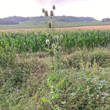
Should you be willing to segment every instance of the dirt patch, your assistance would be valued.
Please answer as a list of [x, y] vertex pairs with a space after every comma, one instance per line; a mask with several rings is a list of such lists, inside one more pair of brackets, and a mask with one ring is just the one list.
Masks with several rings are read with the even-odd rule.
[[[56, 30], [59, 29], [110, 29], [110, 25], [102, 25], [98, 26], [85, 26], [73, 27], [69, 27], [59, 28], [55, 28]], [[37, 31], [46, 30], [46, 28], [23, 28], [25, 29], [21, 28], [23, 29], [0, 29], [0, 32], [11, 31]]]
[[83, 26], [75, 27], [71, 27], [59, 28], [55, 28], [58, 29], [110, 29], [110, 25], [101, 25], [99, 26]]

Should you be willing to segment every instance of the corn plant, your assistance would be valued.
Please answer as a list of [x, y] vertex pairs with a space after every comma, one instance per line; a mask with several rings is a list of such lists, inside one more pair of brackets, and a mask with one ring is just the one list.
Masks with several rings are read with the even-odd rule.
[[71, 50], [73, 48], [84, 48], [82, 47], [92, 48], [100, 46], [105, 47], [109, 45], [110, 41], [110, 30], [89, 30], [87, 31], [81, 30], [79, 31], [57, 31], [55, 32], [54, 30], [54, 34], [52, 32], [51, 32], [47, 34], [47, 32], [38, 32], [37, 34], [34, 32], [29, 32], [25, 33], [21, 32], [5, 32], [1, 33], [0, 38], [0, 46], [4, 48], [7, 44], [12, 48], [16, 47], [16, 48], [19, 53], [23, 52], [27, 52], [31, 49], [33, 52], [44, 51], [45, 51], [45, 48], [49, 48], [48, 47], [45, 42], [47, 38], [48, 40], [49, 38], [50, 42], [49, 46], [52, 50], [52, 44], [55, 43], [56, 39], [53, 38], [54, 35], [56, 36], [56, 35], [60, 36], [60, 33], [63, 37], [58, 43], [58, 45], [62, 46], [63, 45], [64, 50], [67, 51]]

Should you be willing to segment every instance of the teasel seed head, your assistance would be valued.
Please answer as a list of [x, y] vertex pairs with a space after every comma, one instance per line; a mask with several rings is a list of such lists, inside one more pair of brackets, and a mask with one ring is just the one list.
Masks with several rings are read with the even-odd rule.
[[53, 6], [53, 10], [57, 9], [56, 8], [54, 4]]
[[50, 15], [52, 18], [53, 14], [53, 11], [50, 11]]
[[50, 43], [49, 39], [46, 39], [46, 44], [50, 44]]
[[55, 44], [52, 44], [52, 48], [55, 49]]
[[48, 12], [46, 10], [45, 12], [45, 16], [48, 16]]
[[60, 38], [63, 38], [62, 34], [61, 36], [60, 34]]
[[42, 12], [45, 13], [45, 9], [43, 7]]
[[59, 37], [60, 36], [56, 35], [56, 39], [59, 39]]
[[52, 27], [51, 22], [49, 22], [48, 25], [48, 26], [51, 30]]

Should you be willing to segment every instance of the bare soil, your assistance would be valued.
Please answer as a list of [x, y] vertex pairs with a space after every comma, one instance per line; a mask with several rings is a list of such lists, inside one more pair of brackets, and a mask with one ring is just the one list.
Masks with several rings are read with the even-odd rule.
[[[59, 29], [110, 29], [110, 25], [102, 25], [98, 26], [86, 26], [72, 27], [68, 27], [60, 28], [56, 28], [56, 30]], [[9, 31], [38, 31], [44, 29], [42, 30], [47, 30], [44, 28], [25, 28], [23, 29], [0, 29], [0, 32]]]
[[85, 26], [73, 27], [60, 28], [56, 28], [59, 29], [110, 29], [110, 25], [102, 25], [98, 26]]

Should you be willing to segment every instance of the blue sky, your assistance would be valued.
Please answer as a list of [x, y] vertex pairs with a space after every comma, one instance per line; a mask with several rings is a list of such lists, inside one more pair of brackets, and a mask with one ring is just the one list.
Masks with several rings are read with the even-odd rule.
[[50, 12], [51, 9], [53, 4], [56, 5], [55, 15], [62, 16], [60, 15], [75, 16], [81, 17], [79, 16], [88, 17], [93, 17], [98, 20], [102, 20], [102, 18], [106, 18], [106, 17], [110, 18], [110, 14], [109, 12], [110, 8], [109, 3], [110, 5], [110, 0], [0, 0], [0, 18], [11, 16], [22, 16], [26, 17], [33, 16], [43, 16], [42, 9], [43, 8], [44, 8]]

